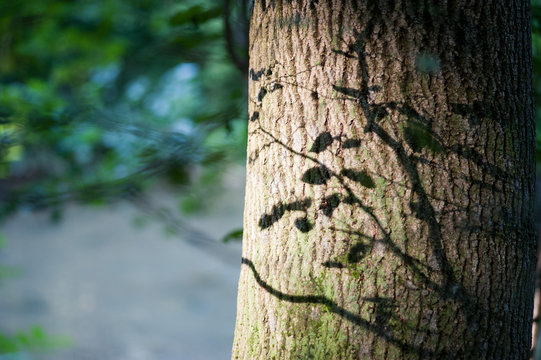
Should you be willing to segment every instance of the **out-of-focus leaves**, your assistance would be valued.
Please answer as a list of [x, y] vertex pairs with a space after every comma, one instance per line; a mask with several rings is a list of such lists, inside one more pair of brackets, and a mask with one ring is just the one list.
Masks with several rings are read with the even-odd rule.
[[198, 50], [201, 46], [202, 42], [213, 40], [221, 40], [221, 34], [208, 34], [206, 35], [195, 33], [191, 36], [185, 36], [185, 34], [173, 37], [169, 40], [172, 45], [179, 46], [183, 51], [190, 50]]
[[541, 18], [541, 4], [537, 4], [536, 1], [532, 1], [531, 8], [531, 17], [536, 19]]
[[33, 326], [31, 329], [25, 332], [19, 332], [13, 335], [0, 334], [0, 354], [10, 354], [17, 353], [21, 351], [27, 351], [31, 352], [40, 351], [49, 351], [56, 348], [66, 347], [71, 345], [71, 340], [66, 337], [48, 335], [40, 326]]
[[15, 278], [20, 276], [21, 275], [21, 271], [18, 267], [10, 266], [0, 265], [0, 285], [2, 284], [5, 279]]
[[203, 164], [218, 176], [206, 176], [206, 187], [218, 180], [223, 167], [235, 158], [241, 159], [246, 137], [246, 93], [238, 72], [229, 60], [224, 44], [221, 4], [207, 0], [185, 0], [182, 4], [135, 0], [128, 2], [121, 0], [70, 2], [58, 0], [45, 0], [37, 2], [12, 1], [0, 4], [0, 128], [0, 215], [10, 214], [21, 207], [40, 208], [54, 205], [61, 212], [62, 202], [75, 200], [87, 203], [102, 203], [130, 194], [126, 189], [135, 188], [141, 191], [158, 177], [186, 188], [194, 164]]
[[185, 9], [177, 12], [170, 18], [169, 23], [174, 26], [185, 25], [183, 24], [191, 23], [194, 25], [198, 25], [212, 19], [220, 17], [222, 14], [222, 8], [220, 7], [206, 8], [201, 5], [195, 5]]
[[189, 182], [189, 173], [187, 169], [181, 164], [170, 163], [172, 164], [168, 164], [166, 171], [167, 175], [167, 179], [172, 183], [176, 185], [187, 185]]
[[219, 163], [226, 160], [227, 156], [227, 155], [223, 150], [219, 150], [217, 151], [211, 151], [206, 154], [202, 162], [203, 165], [209, 165]]
[[193, 214], [200, 210], [201, 210], [202, 207], [205, 199], [200, 198], [194, 194], [188, 194], [183, 196], [182, 196], [179, 203], [179, 208], [182, 213], [187, 214]]

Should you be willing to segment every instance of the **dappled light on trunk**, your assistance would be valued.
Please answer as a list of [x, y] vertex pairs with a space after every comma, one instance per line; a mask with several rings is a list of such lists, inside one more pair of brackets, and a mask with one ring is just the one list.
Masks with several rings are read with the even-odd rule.
[[[514, 10], [479, 9], [465, 3], [443, 6], [423, 4], [345, 1], [324, 2], [302, 1], [291, 4], [256, 1], [251, 26], [249, 130], [243, 257], [233, 358], [401, 359], [418, 358], [445, 359], [492, 359], [525, 358], [529, 352], [535, 249], [532, 206], [534, 186], [533, 131], [527, 7], [525, 1], [517, 1]], [[496, 29], [501, 16], [510, 23], [513, 42]]]

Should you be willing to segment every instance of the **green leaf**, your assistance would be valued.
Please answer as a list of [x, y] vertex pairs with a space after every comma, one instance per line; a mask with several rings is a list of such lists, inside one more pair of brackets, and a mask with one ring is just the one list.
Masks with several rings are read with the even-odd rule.
[[243, 236], [243, 228], [241, 228], [233, 230], [227, 234], [222, 238], [222, 242], [226, 243], [232, 241], [241, 241]]

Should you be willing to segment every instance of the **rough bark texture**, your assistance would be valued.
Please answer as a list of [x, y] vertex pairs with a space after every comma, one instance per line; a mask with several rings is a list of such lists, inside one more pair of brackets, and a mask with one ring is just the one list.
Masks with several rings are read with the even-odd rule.
[[250, 31], [250, 114], [243, 252], [233, 359], [527, 359], [530, 346], [535, 252], [532, 206], [534, 187], [534, 133], [528, 0], [366, 1], [255, 1]]

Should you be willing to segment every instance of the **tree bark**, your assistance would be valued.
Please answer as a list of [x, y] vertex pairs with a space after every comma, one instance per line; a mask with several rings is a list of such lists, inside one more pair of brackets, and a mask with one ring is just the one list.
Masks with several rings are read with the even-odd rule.
[[534, 178], [534, 131], [531, 79], [531, 47], [528, 0], [488, 1], [383, 1], [275, 1], [255, 1], [250, 28], [249, 136], [242, 267], [240, 279], [233, 359], [527, 359], [530, 347], [535, 259], [533, 212]]

